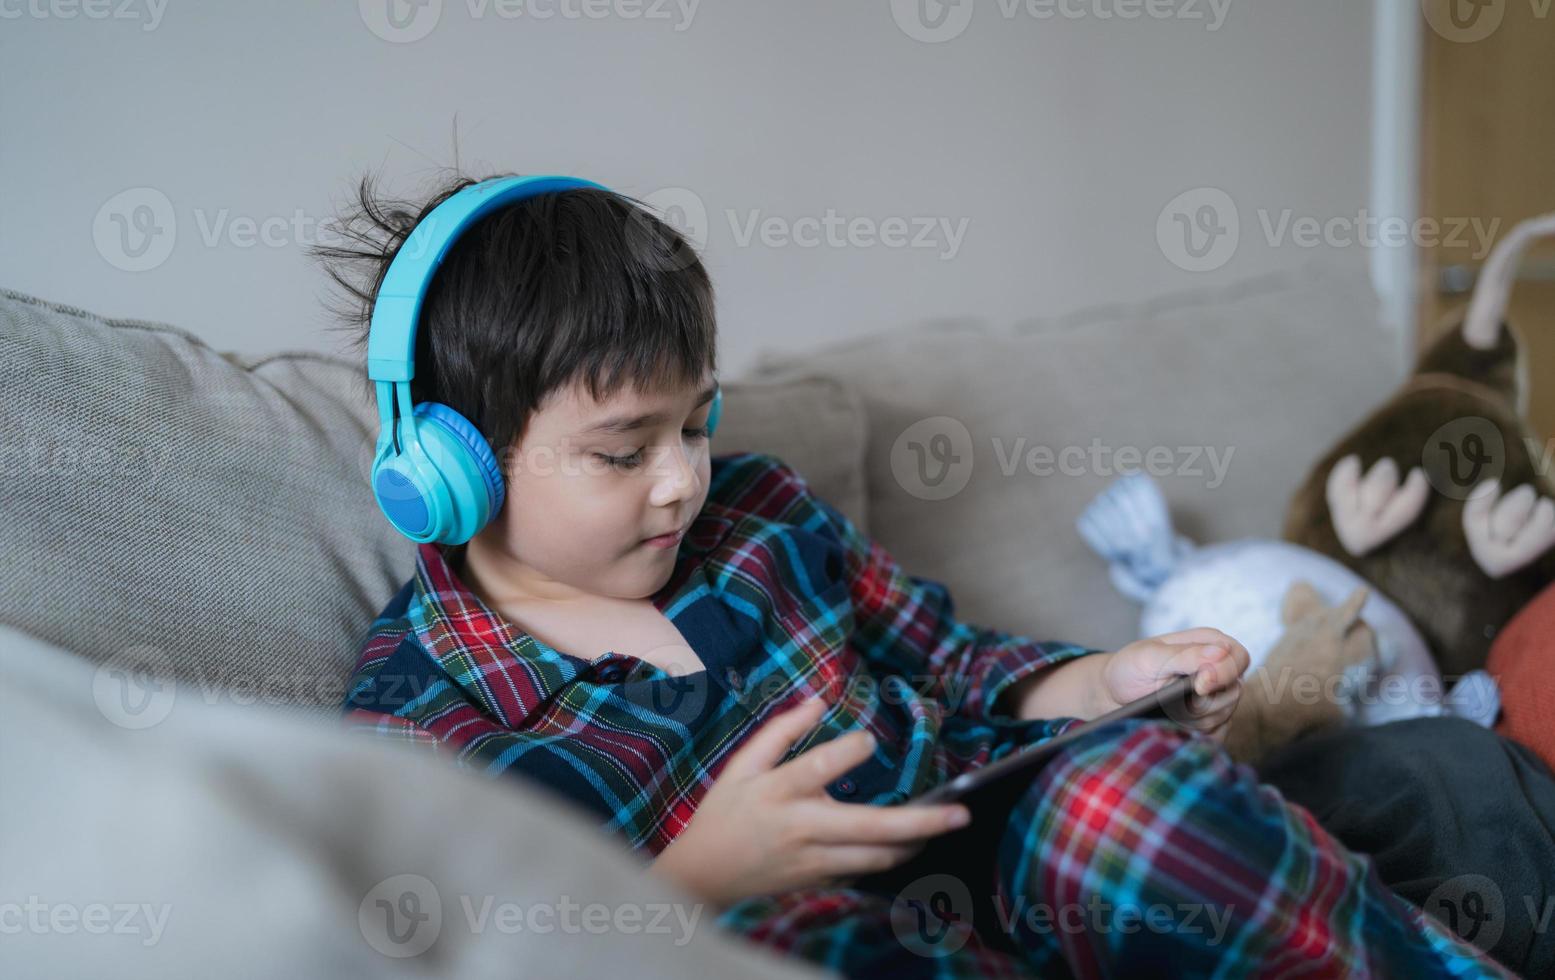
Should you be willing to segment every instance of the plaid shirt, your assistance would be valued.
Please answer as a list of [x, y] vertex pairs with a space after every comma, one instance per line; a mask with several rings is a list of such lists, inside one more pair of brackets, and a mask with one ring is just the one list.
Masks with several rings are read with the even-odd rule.
[[542, 784], [596, 813], [603, 826], [656, 855], [686, 826], [722, 766], [762, 722], [816, 693], [830, 704], [817, 728], [792, 748], [789, 757], [858, 727], [870, 730], [879, 744], [874, 756], [828, 786], [833, 798], [850, 802], [896, 803], [1076, 723], [1073, 718], [1023, 722], [993, 711], [1002, 692], [1036, 670], [1095, 651], [1079, 645], [1039, 642], [958, 621], [947, 589], [938, 582], [908, 575], [882, 547], [814, 493], [798, 473], [771, 455], [741, 454], [713, 458], [708, 499], [680, 545], [672, 578], [650, 601], [679, 629], [707, 669], [678, 676], [631, 656], [611, 652], [589, 659], [552, 648], [488, 607], [458, 577], [459, 549], [421, 544], [415, 573], [372, 624], [347, 691], [346, 719], [353, 727], [424, 744], [484, 773], [510, 773]]
[[[749, 454], [714, 458], [708, 502], [681, 544], [671, 579], [651, 601], [678, 627], [707, 668], [681, 677], [613, 651], [588, 660], [553, 649], [486, 607], [457, 577], [458, 550], [421, 545], [415, 574], [373, 623], [347, 697], [346, 721], [359, 730], [409, 740], [480, 771], [535, 780], [585, 806], [634, 847], [657, 854], [682, 830], [732, 752], [767, 718], [817, 692], [831, 705], [818, 727], [790, 750], [789, 757], [854, 728], [868, 728], [879, 741], [873, 757], [827, 787], [832, 797], [853, 802], [898, 803], [964, 771], [1071, 728], [1077, 719], [1017, 721], [992, 710], [1011, 683], [1044, 667], [1093, 652], [1077, 645], [1038, 642], [957, 621], [944, 585], [910, 575], [776, 458]], [[822, 886], [747, 899], [719, 913], [718, 924], [763, 945], [852, 977], [961, 978], [1163, 975], [1168, 969], [1186, 976], [1506, 976], [1502, 970], [1430, 916], [1387, 891], [1368, 858], [1349, 852], [1301, 808], [1290, 805], [1209, 741], [1157, 723], [1134, 721], [1098, 733], [1049, 764], [1007, 822], [992, 869], [956, 868], [968, 886], [991, 888], [1004, 907], [1028, 890], [1023, 877], [1037, 874], [1039, 894], [1066, 913], [1097, 907], [1235, 912], [1225, 936], [1199, 928], [1132, 932], [1109, 918], [1083, 934], [1022, 925], [996, 929], [979, 915], [976, 930], [956, 931], [957, 905], [944, 922], [898, 914], [943, 905], [914, 890], [945, 875], [918, 878], [901, 892]], [[905, 876], [947, 869], [904, 866]]]

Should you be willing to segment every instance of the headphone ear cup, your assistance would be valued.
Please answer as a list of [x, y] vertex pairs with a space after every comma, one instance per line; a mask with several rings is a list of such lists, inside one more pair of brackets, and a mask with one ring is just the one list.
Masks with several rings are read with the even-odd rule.
[[489, 445], [476, 427], [448, 405], [428, 402], [419, 404], [414, 409], [422, 445], [447, 488], [453, 507], [453, 513], [438, 541], [448, 544], [463, 544], [471, 538], [499, 512], [505, 500], [505, 488], [499, 465]]
[[395, 529], [405, 536], [415, 541], [422, 541], [431, 532], [436, 505], [404, 456], [380, 456], [374, 465], [371, 477], [371, 483], [375, 499], [384, 515]]
[[706, 425], [710, 439], [715, 432], [721, 419], [723, 398], [722, 391], [720, 386], [712, 400]]

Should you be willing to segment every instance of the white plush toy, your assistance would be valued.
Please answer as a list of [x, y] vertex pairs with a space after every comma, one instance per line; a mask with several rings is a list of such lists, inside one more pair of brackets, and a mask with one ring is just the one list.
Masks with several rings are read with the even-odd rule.
[[1252, 657], [1247, 679], [1252, 677], [1285, 632], [1281, 605], [1294, 584], [1306, 581], [1328, 606], [1340, 606], [1361, 587], [1370, 589], [1359, 616], [1377, 635], [1375, 660], [1349, 669], [1335, 689], [1344, 692], [1344, 713], [1350, 723], [1372, 725], [1408, 717], [1454, 714], [1490, 727], [1500, 707], [1494, 681], [1481, 670], [1467, 675], [1444, 697], [1442, 679], [1422, 635], [1398, 606], [1340, 563], [1307, 548], [1276, 540], [1249, 539], [1198, 548], [1174, 532], [1163, 496], [1150, 476], [1138, 474], [1121, 478], [1089, 505], [1076, 526], [1084, 539], [1110, 566], [1111, 579], [1120, 591], [1144, 604], [1139, 634], [1149, 637], [1205, 625], [1217, 628], [1244, 644]]

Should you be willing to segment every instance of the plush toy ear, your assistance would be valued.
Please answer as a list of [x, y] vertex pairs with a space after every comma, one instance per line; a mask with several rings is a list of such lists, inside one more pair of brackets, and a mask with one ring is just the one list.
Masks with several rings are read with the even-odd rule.
[[1354, 453], [1339, 460], [1330, 471], [1326, 487], [1326, 495], [1332, 527], [1342, 547], [1354, 557], [1362, 557], [1393, 538], [1418, 518], [1426, 506], [1430, 490], [1423, 468], [1416, 467], [1400, 482], [1398, 465], [1389, 457], [1380, 458], [1363, 476], [1361, 458]]
[[1283, 599], [1281, 617], [1284, 624], [1288, 626], [1316, 611], [1326, 608], [1321, 596], [1311, 584], [1302, 580], [1297, 580], [1290, 585]]
[[1341, 633], [1348, 633], [1360, 620], [1361, 611], [1370, 596], [1370, 587], [1361, 585], [1342, 603], [1337, 612], [1338, 621], [1341, 628]]

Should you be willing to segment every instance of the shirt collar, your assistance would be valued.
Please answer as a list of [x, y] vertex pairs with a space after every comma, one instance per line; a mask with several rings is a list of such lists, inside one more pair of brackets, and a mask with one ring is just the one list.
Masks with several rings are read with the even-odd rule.
[[[464, 546], [422, 543], [417, 546], [417, 566], [414, 578], [418, 609], [413, 616], [413, 626], [423, 647], [461, 684], [468, 687], [474, 673], [484, 673], [494, 657], [504, 661], [514, 655], [534, 667], [552, 675], [557, 687], [589, 667], [590, 661], [558, 651], [529, 634], [499, 612], [490, 608], [455, 569], [462, 564]], [[679, 547], [675, 569], [664, 589], [669, 593], [664, 605], [667, 609], [676, 597], [694, 584], [691, 572], [728, 537], [735, 523], [722, 506], [709, 500], [689, 528]]]

